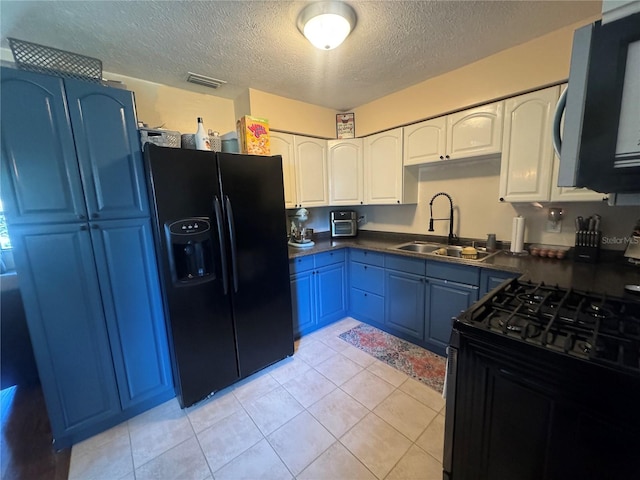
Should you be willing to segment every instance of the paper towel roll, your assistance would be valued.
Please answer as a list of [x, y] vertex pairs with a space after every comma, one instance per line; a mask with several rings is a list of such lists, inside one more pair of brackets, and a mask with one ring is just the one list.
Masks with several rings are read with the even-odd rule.
[[512, 231], [510, 251], [513, 253], [519, 253], [523, 251], [524, 241], [525, 222], [525, 218], [521, 216], [513, 217], [512, 227]]

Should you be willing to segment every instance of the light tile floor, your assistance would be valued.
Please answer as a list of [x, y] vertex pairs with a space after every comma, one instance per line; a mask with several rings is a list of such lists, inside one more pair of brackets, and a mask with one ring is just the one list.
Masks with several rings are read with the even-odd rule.
[[294, 355], [216, 394], [212, 398], [183, 411], [174, 399], [111, 429], [74, 446], [71, 453], [70, 480], [117, 479], [127, 480], [168, 479], [190, 480], [257, 479], [341, 480], [364, 479], [441, 479], [444, 427], [444, 401], [441, 394], [343, 341], [336, 336], [360, 323], [348, 317], [298, 340]]

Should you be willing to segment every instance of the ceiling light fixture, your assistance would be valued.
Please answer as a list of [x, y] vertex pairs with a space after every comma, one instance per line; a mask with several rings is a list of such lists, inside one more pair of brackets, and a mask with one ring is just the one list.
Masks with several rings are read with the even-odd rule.
[[354, 10], [348, 5], [344, 3], [335, 1], [325, 1], [312, 3], [305, 7], [298, 16], [297, 24], [300, 31], [316, 48], [323, 50], [330, 50], [335, 48], [341, 44], [347, 37], [356, 25], [356, 15]]

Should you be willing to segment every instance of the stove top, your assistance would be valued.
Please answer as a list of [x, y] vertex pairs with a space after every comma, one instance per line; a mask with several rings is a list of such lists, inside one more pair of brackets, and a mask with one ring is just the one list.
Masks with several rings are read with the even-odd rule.
[[640, 302], [622, 299], [599, 294], [519, 281], [515, 279], [486, 297], [460, 316], [459, 320], [470, 325], [507, 336], [529, 344], [582, 359], [602, 363], [614, 368], [640, 373]]

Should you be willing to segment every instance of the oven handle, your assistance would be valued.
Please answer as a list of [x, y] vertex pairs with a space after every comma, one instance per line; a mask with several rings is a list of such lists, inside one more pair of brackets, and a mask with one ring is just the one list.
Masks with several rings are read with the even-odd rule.
[[449, 475], [448, 479], [452, 474], [452, 463], [454, 434], [455, 412], [456, 388], [456, 382], [458, 363], [458, 349], [448, 345], [447, 350], [447, 360], [445, 384], [445, 389], [444, 393], [446, 402], [445, 431], [443, 458], [443, 469], [445, 473]]

